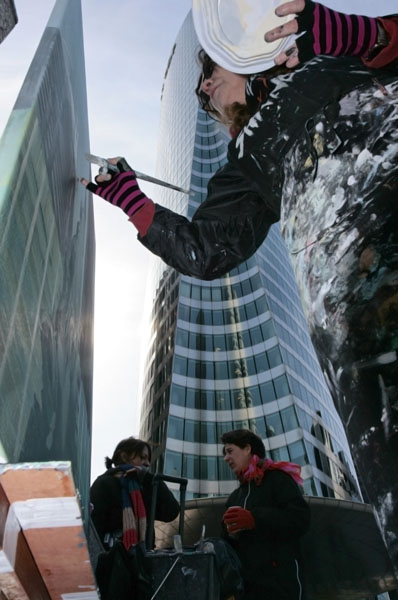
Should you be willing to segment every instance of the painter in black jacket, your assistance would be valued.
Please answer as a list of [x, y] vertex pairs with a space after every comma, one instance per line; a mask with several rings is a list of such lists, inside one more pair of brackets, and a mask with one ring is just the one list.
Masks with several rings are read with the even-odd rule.
[[284, 61], [295, 69], [272, 71], [246, 76], [227, 71], [202, 52], [202, 75], [197, 91], [203, 108], [228, 125], [233, 138], [228, 147], [227, 162], [209, 181], [207, 196], [191, 220], [152, 202], [139, 190], [135, 176], [125, 161], [119, 161], [121, 173], [109, 183], [98, 186], [83, 180], [90, 190], [123, 209], [138, 229], [140, 242], [179, 272], [205, 280], [217, 279], [251, 256], [263, 242], [272, 224], [280, 220], [281, 232], [290, 255], [311, 338], [343, 424], [360, 478], [376, 514], [393, 562], [398, 566], [398, 403], [398, 360], [397, 356], [398, 266], [398, 16], [371, 18], [337, 13], [309, 0], [296, 0], [284, 6], [294, 6], [298, 15], [293, 24], [303, 35], [296, 40], [297, 47]]

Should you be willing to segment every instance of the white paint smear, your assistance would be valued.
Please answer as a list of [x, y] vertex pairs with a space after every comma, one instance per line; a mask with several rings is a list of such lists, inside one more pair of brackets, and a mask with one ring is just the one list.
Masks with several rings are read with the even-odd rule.
[[45, 498], [38, 498], [15, 502], [11, 506], [10, 510], [13, 510], [22, 529], [26, 530], [36, 528], [47, 528], [60, 527], [81, 526], [82, 522], [80, 508], [75, 497]]

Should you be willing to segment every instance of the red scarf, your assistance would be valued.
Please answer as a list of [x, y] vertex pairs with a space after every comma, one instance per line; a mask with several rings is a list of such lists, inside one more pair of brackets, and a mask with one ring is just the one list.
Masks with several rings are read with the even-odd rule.
[[[136, 474], [132, 473], [126, 476], [122, 475], [120, 479], [122, 507], [123, 535], [123, 544], [127, 550], [141, 541], [145, 540], [146, 530], [146, 510], [142, 494], [142, 487], [137, 478]], [[118, 466], [116, 470], [125, 472], [134, 468], [133, 465], [127, 465], [123, 464]]]
[[279, 470], [283, 471], [292, 477], [295, 482], [299, 485], [303, 485], [303, 480], [301, 476], [301, 466], [290, 462], [284, 461], [275, 462], [269, 458], [260, 459], [258, 455], [254, 454], [246, 470], [242, 471], [237, 478], [242, 482], [253, 481], [257, 484], [255, 485], [260, 485], [266, 471], [271, 470]]

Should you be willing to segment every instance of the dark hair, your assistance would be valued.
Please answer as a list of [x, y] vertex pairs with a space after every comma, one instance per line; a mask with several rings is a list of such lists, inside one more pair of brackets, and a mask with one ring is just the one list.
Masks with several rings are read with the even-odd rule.
[[[265, 447], [262, 440], [258, 435], [247, 429], [237, 429], [224, 433], [221, 437], [221, 441], [224, 446], [228, 444], [234, 444], [240, 448], [244, 448], [245, 446], [250, 445], [252, 455], [257, 454], [261, 459], [265, 457]], [[223, 449], [223, 453], [225, 454], [225, 449]]]
[[[204, 80], [210, 78], [216, 65], [216, 64], [206, 52], [202, 48], [198, 53], [198, 60], [202, 67], [197, 86], [195, 92], [198, 98], [201, 108], [209, 114], [214, 119], [221, 122], [230, 127], [230, 131], [236, 134], [245, 126], [256, 111], [250, 110], [247, 104], [243, 104], [238, 102], [233, 103], [224, 109], [225, 115], [223, 115], [212, 105], [210, 96], [202, 91], [201, 87]], [[278, 76], [292, 71], [292, 69], [282, 65], [277, 65], [263, 72], [268, 80]]]
[[113, 465], [117, 466], [124, 463], [121, 457], [122, 453], [125, 453], [129, 455], [136, 455], [141, 453], [146, 448], [148, 449], [149, 461], [151, 461], [151, 448], [148, 442], [135, 438], [131, 436], [131, 437], [121, 440], [117, 445], [114, 451], [112, 458], [105, 457], [105, 465], [107, 469], [110, 469]]

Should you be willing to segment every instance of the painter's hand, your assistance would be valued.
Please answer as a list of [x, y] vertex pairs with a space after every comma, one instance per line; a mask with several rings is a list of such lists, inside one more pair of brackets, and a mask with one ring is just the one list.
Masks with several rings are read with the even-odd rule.
[[[267, 32], [264, 37], [265, 41], [270, 42], [296, 34], [299, 30], [299, 24], [297, 18], [294, 18], [283, 25]], [[298, 65], [300, 61], [299, 54], [299, 50], [296, 43], [295, 43], [285, 51], [279, 54], [275, 59], [275, 64], [280, 65], [285, 64], [287, 67], [292, 68]], [[293, 0], [280, 5], [276, 8], [275, 13], [281, 17], [289, 15], [297, 14], [303, 11], [305, 7], [305, 0]]]
[[318, 55], [341, 56], [356, 56], [368, 61], [376, 49], [388, 45], [388, 37], [380, 21], [371, 17], [342, 13], [331, 9], [318, 2], [310, 0], [295, 0], [279, 6], [275, 11], [277, 15], [282, 16], [296, 13], [296, 18], [281, 26], [265, 34], [265, 40], [269, 42], [297, 33], [301, 34], [291, 48], [276, 57], [275, 61], [278, 65], [285, 63], [287, 67], [293, 67]]
[[[100, 174], [98, 175], [94, 178], [97, 184], [99, 184], [104, 183], [110, 181], [112, 179], [112, 175], [110, 173], [106, 174]], [[123, 160], [124, 161], [126, 166], [130, 169], [130, 168], [125, 160], [120, 157], [116, 157], [107, 159], [106, 158], [107, 162], [108, 162], [116, 166], [118, 162]], [[84, 178], [80, 178], [80, 181], [86, 188], [90, 182], [90, 181]], [[124, 168], [123, 167], [122, 171], [128, 170]], [[120, 167], [119, 170], [120, 172]]]
[[119, 173], [112, 175], [109, 174], [99, 175], [95, 178], [95, 184], [84, 178], [80, 179], [81, 183], [91, 192], [101, 197], [109, 203], [122, 209], [124, 213], [131, 217], [148, 202], [148, 198], [141, 190], [137, 182], [135, 173], [124, 158], [119, 158], [107, 159], [111, 164], [115, 164], [119, 168]]

